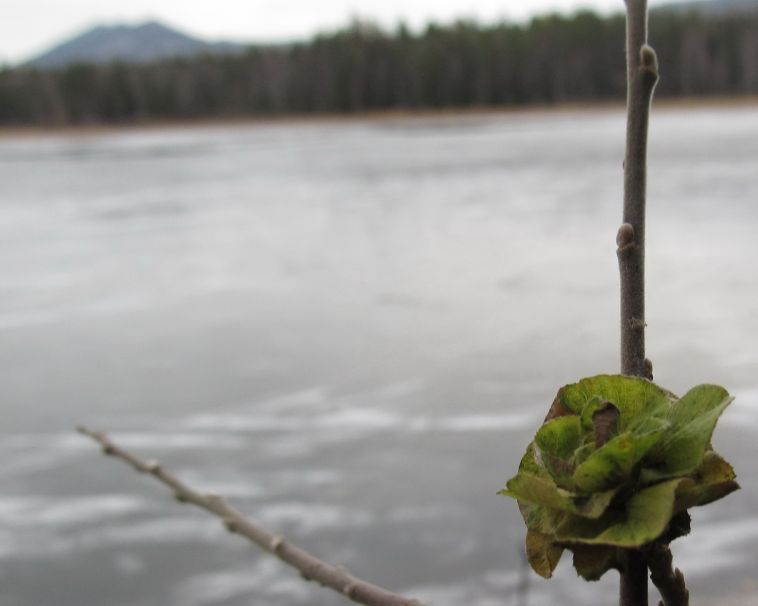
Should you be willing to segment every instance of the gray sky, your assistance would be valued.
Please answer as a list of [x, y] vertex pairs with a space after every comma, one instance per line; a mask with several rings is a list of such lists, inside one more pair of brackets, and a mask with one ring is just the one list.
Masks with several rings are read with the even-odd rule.
[[149, 19], [158, 19], [189, 33], [207, 38], [233, 39], [243, 41], [271, 41], [304, 38], [316, 31], [345, 24], [351, 16], [371, 18], [391, 26], [402, 19], [411, 26], [417, 26], [433, 18], [445, 22], [457, 17], [475, 17], [485, 21], [498, 18], [523, 19], [532, 14], [551, 10], [568, 11], [581, 7], [587, 7], [606, 12], [623, 8], [623, 0], [212, 0], [2, 0], [2, 18], [0, 22], [0, 63], [23, 60], [95, 24], [122, 22], [137, 22]]

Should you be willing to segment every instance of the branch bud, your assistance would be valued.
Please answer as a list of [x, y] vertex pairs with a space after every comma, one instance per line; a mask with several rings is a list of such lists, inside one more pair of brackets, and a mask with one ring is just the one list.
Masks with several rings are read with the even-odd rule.
[[354, 596], [355, 592], [357, 588], [355, 584], [356, 583], [350, 583], [343, 588], [343, 593], [348, 599], [352, 600]]
[[633, 226], [628, 223], [623, 223], [618, 230], [616, 241], [619, 252], [635, 244], [635, 234]]
[[653, 379], [653, 365], [652, 361], [648, 358], [645, 358], [644, 363], [645, 378], [646, 378], [652, 381]]
[[640, 74], [643, 84], [651, 95], [659, 79], [659, 72], [657, 56], [654, 50], [646, 44], [641, 47], [640, 54]]
[[642, 67], [657, 74], [658, 72], [658, 64], [656, 52], [651, 46], [644, 44], [640, 50], [640, 62]]
[[284, 542], [284, 538], [281, 536], [275, 536], [271, 541], [269, 546], [271, 551], [277, 555], [282, 546]]
[[234, 519], [230, 518], [224, 518], [223, 523], [228, 532], [232, 533], [236, 533], [238, 529], [237, 523]]

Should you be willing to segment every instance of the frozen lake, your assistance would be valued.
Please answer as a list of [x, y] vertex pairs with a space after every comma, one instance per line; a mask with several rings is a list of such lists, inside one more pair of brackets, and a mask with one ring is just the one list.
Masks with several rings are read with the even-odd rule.
[[[226, 533], [214, 518], [174, 503], [160, 487], [105, 458], [72, 428], [80, 422], [108, 430], [141, 455], [158, 458], [198, 487], [223, 493], [254, 519], [358, 575], [440, 606], [511, 605], [524, 530], [514, 503], [494, 494], [515, 471], [520, 455], [562, 384], [618, 368], [616, 231], [620, 221], [624, 115], [612, 110], [269, 124], [0, 138], [0, 556], [0, 602], [5, 606], [283, 606], [340, 604], [340, 598], [300, 579], [283, 565]], [[674, 544], [675, 561], [686, 573], [696, 606], [724, 603], [735, 592], [742, 606], [758, 605], [754, 563], [758, 552], [758, 346], [758, 275], [754, 264], [758, 217], [758, 108], [656, 110], [651, 128], [648, 225], [648, 351], [659, 383], [680, 394], [696, 383], [720, 382], [738, 397], [715, 434], [714, 446], [735, 465], [743, 490], [694, 514], [693, 535]], [[593, 586], [579, 581], [565, 555], [554, 581], [530, 578], [529, 605], [615, 603], [616, 574]]]

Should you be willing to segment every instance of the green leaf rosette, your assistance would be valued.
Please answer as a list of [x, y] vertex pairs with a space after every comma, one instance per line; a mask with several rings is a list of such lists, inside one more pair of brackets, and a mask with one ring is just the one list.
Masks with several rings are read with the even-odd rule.
[[526, 550], [531, 567], [543, 577], [550, 578], [565, 548], [573, 551], [575, 569], [586, 580], [597, 580], [610, 569], [619, 567], [619, 550], [640, 548], [655, 542], [666, 543], [689, 532], [688, 508], [710, 503], [739, 488], [731, 465], [711, 449], [710, 441], [719, 417], [733, 399], [721, 386], [699, 385], [680, 398], [645, 379], [619, 375], [598, 375], [561, 388], [545, 420], [521, 460], [519, 471], [499, 494], [516, 498], [527, 527]]

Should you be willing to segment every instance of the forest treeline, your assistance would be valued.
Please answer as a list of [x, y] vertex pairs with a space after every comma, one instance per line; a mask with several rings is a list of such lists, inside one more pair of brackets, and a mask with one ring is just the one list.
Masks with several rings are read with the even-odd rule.
[[[614, 99], [624, 98], [624, 21], [622, 16], [601, 17], [588, 11], [569, 16], [548, 15], [520, 25], [505, 23], [489, 25], [461, 21], [447, 26], [431, 25], [417, 34], [402, 26], [391, 32], [360, 21], [335, 33], [319, 35], [307, 42], [283, 46], [253, 46], [241, 55], [202, 56], [144, 64], [74, 65], [58, 70], [42, 70], [25, 67], [0, 70], [0, 125], [56, 125], [139, 122], [159, 120], [371, 111], [375, 110], [486, 107]], [[662, 77], [657, 94], [661, 96], [738, 95], [758, 93], [758, 15], [706, 18], [691, 14], [660, 13], [651, 20], [650, 40], [659, 53]]]

